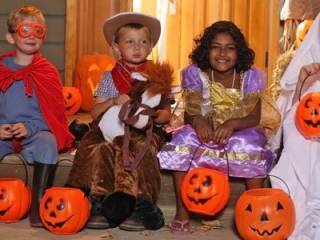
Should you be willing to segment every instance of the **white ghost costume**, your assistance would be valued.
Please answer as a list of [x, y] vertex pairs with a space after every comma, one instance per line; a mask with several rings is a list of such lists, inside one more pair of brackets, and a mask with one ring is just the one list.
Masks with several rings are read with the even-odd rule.
[[[296, 128], [295, 121], [295, 112], [299, 102], [292, 105], [292, 101], [301, 67], [314, 62], [320, 62], [320, 15], [318, 15], [300, 47], [296, 52], [292, 60], [288, 66], [281, 80], [281, 93], [277, 102], [282, 114], [282, 127], [272, 142], [272, 147], [274, 150], [279, 147], [281, 132], [283, 136], [283, 149], [279, 160], [273, 169], [270, 174], [271, 183], [274, 188], [279, 188], [290, 194], [294, 203], [296, 211], [296, 225], [294, 231], [288, 240], [316, 240], [320, 239], [320, 142], [305, 139]], [[310, 92], [320, 91], [320, 78], [303, 94], [305, 95]], [[282, 182], [271, 175], [279, 176], [288, 186], [288, 187]]]

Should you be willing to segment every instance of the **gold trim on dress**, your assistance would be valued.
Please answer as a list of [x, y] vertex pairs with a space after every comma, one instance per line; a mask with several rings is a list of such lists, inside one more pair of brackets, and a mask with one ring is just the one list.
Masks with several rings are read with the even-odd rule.
[[[206, 149], [201, 148], [182, 146], [169, 145], [165, 145], [164, 147], [163, 145], [162, 151], [171, 152], [182, 154], [193, 154], [195, 158], [203, 157], [222, 158], [226, 159], [226, 155], [227, 153], [228, 160], [248, 161], [259, 160], [266, 160], [266, 156], [263, 152], [255, 153], [234, 152], [229, 152], [225, 153], [224, 151], [216, 150], [205, 148]], [[195, 153], [193, 152], [198, 151]]]

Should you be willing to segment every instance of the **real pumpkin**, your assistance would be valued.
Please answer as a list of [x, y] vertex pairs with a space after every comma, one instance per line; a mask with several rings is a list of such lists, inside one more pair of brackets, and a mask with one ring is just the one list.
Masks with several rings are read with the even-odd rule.
[[79, 89], [82, 96], [82, 100], [81, 109], [85, 111], [91, 111], [93, 106], [93, 94], [97, 88], [98, 84], [102, 80], [104, 72], [109, 71], [113, 68], [115, 62], [113, 58], [107, 55], [101, 54], [96, 54], [92, 55], [86, 55], [81, 57], [76, 65], [74, 86], [75, 86]]

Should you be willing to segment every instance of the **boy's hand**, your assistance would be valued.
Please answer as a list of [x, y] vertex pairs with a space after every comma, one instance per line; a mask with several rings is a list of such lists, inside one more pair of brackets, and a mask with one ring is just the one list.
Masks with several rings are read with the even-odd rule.
[[156, 111], [157, 116], [155, 117], [154, 122], [158, 123], [159, 124], [164, 124], [169, 122], [171, 114], [170, 109], [160, 109]]
[[126, 94], [122, 94], [118, 96], [119, 97], [114, 98], [114, 105], [120, 105], [125, 103], [130, 100], [130, 97]]
[[194, 122], [194, 124], [195, 130], [200, 141], [203, 143], [210, 142], [208, 141], [212, 140], [213, 132], [212, 126], [210, 124], [206, 119], [202, 118], [197, 118]]
[[12, 125], [12, 129], [11, 129], [13, 137], [18, 138], [26, 137], [28, 133], [28, 131], [26, 127], [23, 123], [17, 123]]
[[10, 124], [3, 124], [1, 125], [0, 126], [0, 140], [4, 140], [9, 139], [13, 137], [12, 130], [12, 125]]
[[231, 136], [235, 129], [233, 125], [233, 124], [232, 120], [228, 120], [222, 124], [214, 131], [213, 136], [213, 140], [218, 144], [226, 144]]

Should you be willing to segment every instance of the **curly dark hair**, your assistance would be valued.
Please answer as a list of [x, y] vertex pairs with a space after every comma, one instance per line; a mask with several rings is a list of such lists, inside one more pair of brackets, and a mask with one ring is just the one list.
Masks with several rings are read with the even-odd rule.
[[192, 62], [196, 64], [203, 71], [207, 70], [211, 68], [209, 57], [209, 52], [211, 48], [212, 41], [216, 36], [218, 34], [222, 33], [226, 33], [230, 35], [236, 44], [236, 48], [238, 57], [235, 67], [237, 73], [249, 70], [254, 61], [255, 54], [253, 50], [249, 48], [244, 36], [241, 31], [233, 22], [229, 21], [219, 21], [214, 23], [210, 26], [205, 29], [202, 35], [194, 40], [196, 46], [195, 47], [189, 56]]

